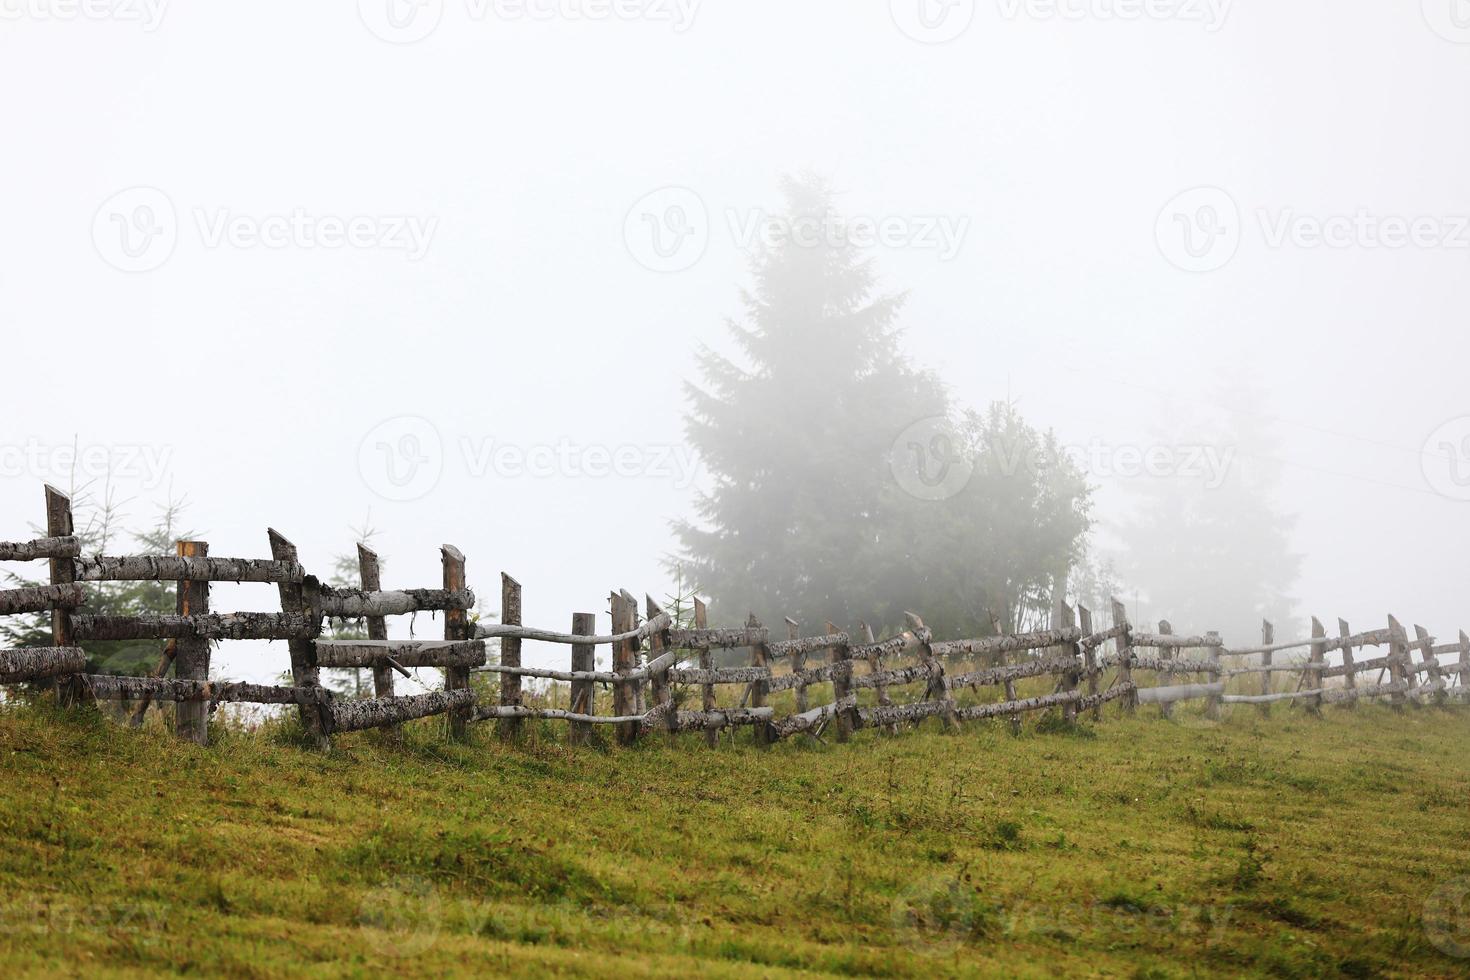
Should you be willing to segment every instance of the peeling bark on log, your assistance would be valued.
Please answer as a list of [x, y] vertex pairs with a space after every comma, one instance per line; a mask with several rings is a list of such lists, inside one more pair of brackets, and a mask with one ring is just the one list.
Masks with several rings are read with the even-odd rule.
[[[308, 582], [300, 584], [277, 583], [283, 618], [292, 617], [303, 621], [304, 630], [287, 637], [293, 685], [297, 687], [310, 688], [320, 687], [314, 640], [321, 634], [322, 622], [317, 610], [309, 607], [307, 602]], [[303, 732], [319, 750], [326, 751], [330, 746], [328, 732], [330, 720], [325, 711], [312, 704], [302, 703], [298, 713]], [[298, 563], [298, 553], [295, 545], [274, 529], [267, 529], [271, 556], [277, 561]]]
[[736, 649], [754, 646], [767, 641], [767, 631], [763, 629], [697, 628], [671, 630], [670, 643], [674, 648], [699, 650], [714, 649]]
[[87, 600], [82, 585], [66, 583], [5, 590], [0, 590], [0, 615], [10, 615], [43, 612], [80, 606]]
[[[571, 714], [590, 717], [594, 712], [595, 689], [592, 680], [572, 679], [570, 696]], [[572, 644], [571, 653], [572, 674], [594, 671], [596, 647], [592, 642]], [[586, 745], [592, 742], [592, 731], [590, 723], [579, 718], [571, 721], [569, 739], [573, 745]], [[572, 620], [572, 633], [592, 635], [595, 630], [595, 615], [590, 613], [576, 613]]]
[[509, 718], [553, 720], [569, 721], [575, 725], [608, 725], [643, 724], [645, 715], [607, 716], [593, 715], [559, 709], [543, 708], [522, 705], [518, 706], [487, 705], [476, 707], [473, 716], [474, 721], [485, 721]]
[[1093, 650], [1110, 640], [1116, 639], [1126, 631], [1126, 625], [1116, 625], [1107, 630], [1094, 632], [1090, 629], [1091, 611], [1088, 610], [1087, 622], [1083, 624], [1081, 628], [1085, 635], [1079, 643], [1086, 650]]
[[1132, 695], [1131, 685], [1116, 684], [1107, 691], [1094, 695], [1089, 695], [1078, 702], [1079, 711], [1092, 710], [1096, 713], [1104, 703]]
[[[360, 585], [364, 591], [371, 592], [381, 590], [381, 565], [377, 553], [359, 541], [357, 545]], [[375, 698], [387, 698], [395, 696], [394, 666], [385, 661], [372, 663]], [[381, 616], [370, 616], [364, 619], [369, 641], [387, 642], [386, 619]], [[385, 730], [391, 737], [396, 738], [400, 731], [394, 726]], [[317, 656], [320, 662], [322, 651], [318, 643]], [[399, 667], [407, 666], [394, 658]]]
[[512, 637], [521, 639], [570, 645], [611, 645], [622, 640], [646, 637], [652, 633], [667, 628], [669, 622], [666, 617], [658, 621], [650, 621], [624, 634], [579, 636], [573, 633], [559, 633], [530, 627], [501, 624], [487, 624], [476, 626], [475, 637], [481, 639], [491, 639]]
[[785, 676], [772, 679], [769, 668], [761, 667], [738, 667], [736, 668], [698, 669], [691, 668], [673, 669], [669, 670], [669, 679], [675, 683], [697, 685], [749, 684], [762, 680], [771, 680], [771, 688], [773, 692], [795, 686], [793, 676]]
[[1136, 633], [1132, 634], [1132, 646], [1139, 648], [1157, 648], [1163, 650], [1173, 650], [1191, 648], [1206, 648], [1218, 644], [1220, 638], [1212, 633], [1201, 636], [1180, 636], [1164, 633], [1162, 631], [1158, 634]]
[[[706, 604], [696, 596], [693, 601], [696, 633], [702, 633], [708, 629]], [[701, 706], [705, 714], [714, 713], [716, 706], [716, 693], [714, 684], [704, 684], [701, 689]], [[699, 665], [702, 670], [713, 670], [713, 656], [709, 647], [706, 646], [699, 651]], [[718, 726], [705, 726], [705, 737], [707, 745], [712, 749], [718, 746]], [[676, 645], [678, 640], [671, 639]]]
[[42, 647], [0, 650], [0, 684], [11, 684], [45, 679], [85, 672], [87, 659], [85, 652], [77, 647], [61, 648]]
[[[920, 663], [901, 668], [894, 668], [874, 674], [855, 676], [851, 679], [850, 685], [855, 689], [878, 688], [885, 691], [888, 686], [902, 687], [929, 678], [931, 669], [928, 664]], [[953, 681], [958, 686], [967, 686], [970, 682], [963, 679], [968, 675], [959, 675]]]
[[112, 675], [87, 675], [82, 679], [97, 698], [109, 700], [135, 700], [145, 698], [158, 701], [197, 702], [206, 705], [218, 703], [301, 704], [325, 705], [331, 702], [330, 693], [321, 688], [301, 688], [263, 685], [241, 682], [212, 682]]
[[824, 651], [836, 645], [846, 645], [851, 642], [847, 633], [840, 631], [829, 636], [814, 636], [802, 638], [792, 636], [787, 640], [767, 644], [770, 657], [783, 657], [809, 654]]
[[[1347, 646], [1359, 648], [1365, 646], [1377, 646], [1390, 642], [1391, 630], [1383, 629], [1353, 635], [1329, 641], [1327, 652], [1343, 649]], [[1228, 649], [1227, 654], [1234, 656], [1243, 656], [1279, 652], [1287, 650], [1310, 648], [1313, 643], [1311, 639], [1267, 644], [1254, 648]]]
[[405, 615], [423, 611], [443, 611], [449, 614], [463, 612], [475, 606], [475, 594], [467, 588], [417, 589], [366, 592], [360, 589], [341, 589], [322, 586], [319, 590], [319, 607], [323, 615], [338, 618], [359, 618], [371, 616]]
[[60, 536], [43, 538], [25, 542], [0, 542], [0, 561], [26, 561], [42, 559], [55, 559], [74, 558], [81, 554], [81, 544], [75, 536]]
[[1146, 670], [1164, 674], [1183, 674], [1187, 673], [1220, 674], [1225, 672], [1220, 664], [1207, 660], [1195, 660], [1169, 659], [1135, 655], [1132, 659], [1132, 667], [1136, 670]]
[[96, 616], [80, 615], [72, 617], [76, 636], [79, 640], [111, 641], [153, 639], [176, 639], [196, 637], [211, 639], [229, 639], [300, 640], [310, 644], [310, 638], [316, 631], [317, 621], [298, 614], [255, 613], [245, 612], [191, 616]]
[[300, 563], [271, 560], [212, 558], [204, 556], [143, 556], [103, 557], [78, 558], [75, 563], [78, 581], [159, 581], [285, 583], [300, 584], [306, 575]]
[[343, 669], [392, 669], [386, 665], [391, 660], [406, 668], [449, 667], [480, 667], [485, 665], [487, 658], [484, 642], [479, 640], [452, 641], [354, 640], [337, 641], [317, 640], [316, 645], [316, 661], [319, 667]]
[[[939, 702], [917, 702], [909, 704], [859, 708], [858, 713], [864, 725], [895, 725], [906, 722], [915, 722], [931, 717], [939, 716], [945, 712], [946, 706]], [[968, 709], [959, 709], [962, 717]]]
[[[522, 587], [516, 579], [502, 572], [501, 621], [506, 626], [522, 626]], [[499, 705], [504, 706], [515, 706], [523, 703], [521, 676], [512, 672], [502, 672], [500, 676]], [[500, 640], [500, 666], [515, 668], [521, 667], [522, 640], [519, 636], [507, 635]], [[521, 720], [515, 716], [498, 720], [496, 727], [497, 736], [503, 740], [512, 741], [520, 737], [522, 729]]]
[[[465, 555], [452, 544], [441, 545], [442, 595], [429, 596], [430, 590], [415, 590], [409, 593], [416, 603], [441, 602], [444, 613], [443, 637], [447, 642], [471, 640], [471, 631], [466, 610], [475, 607], [474, 594], [467, 587]], [[448, 712], [450, 738], [456, 741], [467, 740], [472, 700], [452, 705]], [[467, 667], [449, 667], [444, 669], [444, 692], [449, 695], [469, 694], [470, 673]]]
[[1075, 691], [1014, 700], [965, 707], [959, 710], [959, 717], [965, 720], [976, 720], [999, 716], [1019, 717], [1023, 713], [1076, 703], [1082, 700], [1080, 693]]
[[932, 643], [933, 651], [936, 656], [943, 657], [963, 654], [975, 656], [1001, 654], [1034, 650], [1075, 643], [1083, 638], [1082, 632], [1074, 627], [1000, 636], [937, 642]]
[[1127, 618], [1126, 607], [1116, 599], [1112, 599], [1111, 604], [1113, 620], [1116, 627], [1122, 627], [1122, 632], [1115, 639], [1118, 668], [1117, 684], [1129, 692], [1123, 700], [1124, 713], [1131, 715], [1135, 714], [1138, 702], [1136, 685], [1132, 676], [1132, 662], [1131, 629]]
[[[1352, 673], [1357, 673], [1390, 668], [1394, 666], [1396, 662], [1394, 655], [1387, 656], [1361, 661], [1355, 661], [1352, 666]], [[1349, 671], [1348, 666], [1345, 662], [1344, 665], [1323, 667], [1319, 674], [1324, 678], [1328, 678], [1347, 675]]]
[[677, 713], [677, 730], [694, 730], [717, 731], [724, 728], [746, 725], [769, 725], [774, 717], [774, 708], [767, 707], [758, 709], [718, 709], [706, 712], [691, 712], [681, 711]]
[[829, 720], [840, 717], [856, 709], [856, 700], [854, 695], [848, 695], [828, 704], [783, 719], [777, 722], [773, 726], [778, 737], [783, 738], [796, 734], [813, 731]]
[[[174, 671], [178, 680], [208, 683], [210, 642], [207, 638], [192, 635], [177, 639], [175, 644]], [[208, 742], [208, 704], [189, 701], [179, 703], [175, 711], [176, 733], [179, 738], [206, 746]], [[180, 616], [204, 616], [209, 614], [210, 585], [207, 581], [182, 580], [177, 583], [177, 611]], [[177, 546], [179, 556], [187, 559], [208, 558], [208, 543], [200, 541], [178, 541]]]
[[873, 656], [884, 657], [894, 657], [909, 653], [916, 653], [920, 645], [919, 639], [911, 632], [906, 632], [883, 641], [850, 649], [853, 659], [867, 659]]
[[953, 685], [961, 687], [976, 685], [989, 686], [1039, 676], [1061, 674], [1076, 667], [1074, 658], [1053, 656], [1026, 660], [1020, 663], [984, 669], [960, 675], [953, 678]]
[[328, 714], [330, 721], [330, 733], [353, 731], [400, 724], [423, 717], [458, 711], [469, 711], [474, 703], [474, 693], [466, 688], [450, 691], [437, 691], [419, 695], [367, 700], [333, 701]]

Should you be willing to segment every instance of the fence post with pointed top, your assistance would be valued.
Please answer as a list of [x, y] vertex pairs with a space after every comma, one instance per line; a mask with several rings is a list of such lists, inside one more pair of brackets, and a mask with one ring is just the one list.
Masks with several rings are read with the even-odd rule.
[[[834, 667], [832, 680], [834, 702], [839, 702], [846, 698], [852, 690], [850, 678], [851, 664], [851, 646], [847, 641], [833, 644], [829, 651], [829, 661]], [[847, 742], [854, 728], [855, 711], [842, 710], [836, 713], [835, 720], [837, 731], [837, 742]], [[827, 620], [825, 627], [827, 636], [835, 636], [843, 632], [833, 623]]]
[[[756, 680], [749, 685], [749, 703], [751, 708], [762, 708], [767, 706], [770, 685], [768, 680]], [[751, 663], [753, 667], [769, 670], [769, 653], [765, 642], [758, 642], [751, 647]], [[772, 731], [769, 725], [759, 721], [753, 726], [756, 745], [768, 745], [772, 740]], [[763, 626], [753, 612], [748, 616], [747, 629], [758, 630]]]
[[1221, 718], [1222, 704], [1222, 694], [1227, 680], [1221, 665], [1223, 646], [1217, 633], [1210, 632], [1206, 638], [1216, 641], [1207, 647], [1209, 662], [1217, 668], [1209, 675], [1208, 685], [1220, 684], [1222, 693], [1210, 693], [1206, 695], [1204, 712], [1207, 719], [1216, 721]]
[[1122, 697], [1124, 713], [1131, 715], [1136, 713], [1138, 702], [1137, 693], [1132, 674], [1132, 654], [1131, 631], [1125, 605], [1115, 598], [1111, 602], [1113, 620], [1115, 627], [1123, 627], [1123, 632], [1115, 639], [1118, 661], [1118, 672], [1117, 683], [1129, 685], [1130, 690]]
[[[178, 680], [208, 681], [210, 640], [202, 635], [178, 638], [175, 650], [175, 673]], [[197, 700], [177, 702], [175, 716], [177, 737], [203, 745], [208, 743], [208, 725], [209, 703]], [[209, 582], [179, 581], [177, 585], [176, 609], [180, 616], [205, 616], [209, 610]], [[175, 546], [178, 556], [203, 558], [208, 556], [208, 543], [200, 541], [178, 541]]]
[[[572, 680], [570, 692], [570, 710], [576, 714], [592, 715], [594, 702], [594, 680]], [[571, 650], [571, 670], [575, 672], [591, 672], [595, 670], [596, 647], [593, 643], [573, 644]], [[574, 636], [595, 636], [595, 615], [590, 613], [573, 614], [571, 631]], [[569, 728], [569, 741], [575, 745], [588, 745], [592, 740], [592, 726], [590, 722], [572, 721]]]
[[[800, 714], [806, 712], [809, 707], [809, 701], [806, 682], [800, 676], [805, 669], [806, 653], [798, 650], [790, 654], [790, 669], [796, 679], [793, 687], [796, 705], [796, 712]], [[787, 616], [785, 620], [787, 625], [788, 639], [792, 641], [799, 639], [799, 623]]]
[[[1088, 698], [1096, 698], [1100, 689], [1100, 671], [1097, 664], [1096, 647], [1090, 645], [1083, 647], [1084, 667], [1088, 682]], [[1090, 636], [1094, 631], [1092, 611], [1079, 603], [1078, 610], [1080, 628], [1084, 636]], [[1095, 703], [1091, 710], [1094, 721], [1101, 721], [1101, 703]]]
[[[625, 596], [615, 591], [610, 595], [610, 604], [613, 634], [621, 634], [631, 631], [634, 615]], [[632, 640], [624, 639], [614, 642], [612, 649], [612, 667], [615, 674], [625, 677], [635, 669], [636, 649]], [[628, 717], [635, 713], [636, 704], [632, 681], [615, 681], [613, 687], [613, 713], [615, 717]], [[632, 745], [637, 741], [640, 725], [635, 722], [618, 722], [615, 727], [616, 742], [621, 745]]]
[[[357, 547], [361, 588], [366, 591], [381, 591], [381, 566], [379, 556], [362, 542]], [[372, 668], [375, 698], [393, 697], [395, 692], [394, 669], [386, 664], [375, 664]], [[382, 616], [367, 616], [364, 621], [369, 641], [387, 641], [386, 618]], [[384, 726], [382, 730], [386, 737], [395, 738], [401, 736], [401, 727], [397, 724]]]
[[[460, 592], [467, 589], [465, 555], [452, 545], [446, 544], [441, 547], [442, 578], [443, 588], [450, 592]], [[449, 641], [460, 641], [469, 639], [471, 634], [467, 610], [446, 609], [444, 620], [444, 640]], [[468, 724], [473, 708], [453, 708], [449, 713], [449, 732], [452, 739], [463, 742], [467, 737]], [[444, 673], [444, 686], [446, 691], [468, 690], [470, 686], [470, 669], [466, 667], [447, 667]]]
[[1391, 704], [1398, 710], [1402, 710], [1403, 705], [1409, 701], [1408, 694], [1410, 687], [1409, 677], [1406, 666], [1409, 660], [1409, 652], [1407, 646], [1407, 635], [1403, 627], [1393, 615], [1388, 616], [1390, 636], [1389, 671], [1390, 682], [1401, 689], [1394, 692], [1391, 696]]
[[1433, 698], [1436, 704], [1443, 704], [1447, 698], [1442, 672], [1439, 667], [1433, 651], [1434, 639], [1423, 626], [1415, 624], [1416, 635], [1424, 661], [1428, 666], [1429, 683], [1434, 690]]
[[[707, 716], [716, 709], [716, 693], [714, 684], [703, 684], [701, 688], [701, 709]], [[696, 630], [708, 629], [707, 605], [696, 596], [693, 600], [694, 610], [694, 626]], [[698, 662], [701, 670], [713, 670], [713, 655], [709, 647], [700, 648]], [[705, 740], [710, 749], [718, 746], [719, 730], [709, 725], [705, 729]]]
[[[1357, 688], [1355, 660], [1352, 648], [1349, 642], [1351, 632], [1349, 624], [1346, 620], [1339, 618], [1339, 632], [1342, 642], [1341, 646], [1343, 661], [1345, 684], [1347, 690], [1356, 692]], [[1351, 697], [1344, 702], [1350, 709], [1356, 707], [1357, 701], [1356, 697]]]
[[[325, 750], [330, 746], [323, 709], [316, 695], [320, 686], [314, 639], [297, 637], [288, 640], [293, 686], [305, 690], [298, 707], [301, 725], [306, 736], [318, 749]], [[307, 586], [315, 587], [315, 579], [297, 584], [282, 582], [277, 587], [283, 614], [309, 615], [313, 612], [306, 600]], [[299, 559], [297, 547], [274, 529], [267, 529], [272, 558], [277, 561], [296, 563]], [[321, 621], [317, 618], [315, 632], [320, 633]]]
[[[501, 622], [505, 625], [522, 625], [522, 588], [520, 582], [502, 571]], [[503, 706], [520, 706], [522, 702], [522, 680], [520, 674], [502, 673], [500, 677], [499, 703]], [[521, 668], [522, 640], [518, 637], [504, 636], [500, 642], [500, 664], [506, 667]], [[522, 731], [522, 718], [499, 718], [497, 725], [497, 735], [503, 740], [509, 741], [518, 738]]]
[[[1173, 717], [1172, 703], [1166, 700], [1159, 702], [1161, 717], [1168, 719]], [[1160, 635], [1167, 636], [1173, 635], [1174, 631], [1170, 622], [1166, 620], [1159, 620], [1158, 627]], [[1173, 654], [1171, 649], [1166, 647], [1156, 651], [1161, 660], [1172, 660]]]
[[[48, 484], [44, 486], [47, 537], [71, 537], [74, 531], [72, 504], [69, 496]], [[52, 646], [59, 648], [75, 647], [75, 642], [70, 615], [72, 611], [56, 605], [51, 612]], [[49, 579], [52, 586], [72, 584], [75, 580], [76, 566], [72, 558], [51, 558], [48, 562]], [[56, 682], [55, 689], [59, 703], [70, 704], [84, 699], [80, 686], [70, 679], [62, 678]]]

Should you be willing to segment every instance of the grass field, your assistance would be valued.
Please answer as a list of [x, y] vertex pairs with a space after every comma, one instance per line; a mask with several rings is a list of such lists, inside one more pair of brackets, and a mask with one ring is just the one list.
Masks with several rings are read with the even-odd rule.
[[176, 743], [161, 726], [131, 733], [100, 719], [33, 705], [0, 711], [0, 975], [129, 975], [166, 971], [244, 976], [494, 975], [767, 976], [795, 973], [902, 976], [1466, 976], [1470, 951], [1470, 869], [1470, 711], [1330, 709], [1320, 721], [1280, 707], [1269, 720], [1242, 708], [1215, 725], [1183, 709], [1172, 723], [1149, 711], [1070, 731], [1047, 723], [1014, 737], [1003, 723], [977, 724], [954, 736], [927, 727], [895, 738], [862, 731], [848, 745], [782, 744], [766, 751], [740, 742], [709, 752], [693, 737], [625, 750], [570, 750], [547, 728], [508, 748], [479, 731], [470, 745], [447, 744], [437, 723], [411, 727], [398, 748], [372, 733], [342, 738], [330, 757], [300, 749], [286, 726], [259, 734], [222, 732], [208, 749]]

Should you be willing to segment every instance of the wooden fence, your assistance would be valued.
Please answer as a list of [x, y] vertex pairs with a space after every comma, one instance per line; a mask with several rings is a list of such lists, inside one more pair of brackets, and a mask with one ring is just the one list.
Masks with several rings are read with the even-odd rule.
[[[443, 580], [433, 588], [382, 590], [376, 554], [359, 547], [360, 589], [332, 588], [305, 572], [289, 539], [269, 530], [270, 559], [211, 558], [205, 542], [182, 541], [173, 556], [84, 557], [73, 531], [70, 499], [46, 487], [46, 538], [0, 545], [0, 561], [49, 561], [50, 585], [0, 591], [0, 615], [51, 612], [52, 647], [0, 650], [0, 684], [49, 682], [69, 705], [105, 699], [132, 701], [137, 724], [151, 702], [174, 702], [178, 736], [204, 744], [212, 709], [226, 701], [296, 706], [307, 735], [325, 749], [335, 733], [396, 726], [419, 717], [447, 714], [451, 738], [462, 739], [471, 723], [494, 721], [500, 737], [515, 738], [526, 718], [567, 722], [573, 742], [586, 743], [595, 726], [610, 726], [622, 745], [654, 733], [699, 732], [712, 745], [722, 730], [750, 726], [758, 743], [833, 730], [840, 741], [863, 726], [894, 730], [932, 717], [955, 729], [964, 721], [1005, 717], [1017, 729], [1027, 713], [1054, 711], [1070, 722], [1087, 713], [1096, 721], [1111, 701], [1127, 714], [1154, 703], [1166, 717], [1178, 702], [1202, 700], [1206, 717], [1219, 718], [1225, 705], [1295, 702], [1314, 714], [1324, 706], [1384, 698], [1397, 707], [1470, 701], [1470, 636], [1442, 645], [1417, 625], [1414, 640], [1392, 615], [1385, 628], [1354, 634], [1344, 621], [1333, 639], [1314, 618], [1311, 639], [1278, 644], [1267, 622], [1260, 647], [1227, 649], [1219, 635], [1179, 636], [1166, 621], [1153, 634], [1134, 629], [1121, 602], [1113, 601], [1109, 628], [1095, 629], [1090, 609], [1059, 606], [1056, 628], [1023, 634], [937, 641], [918, 615], [908, 613], [904, 631], [880, 641], [864, 623], [855, 636], [828, 622], [821, 635], [802, 637], [797, 622], [786, 620], [786, 639], [776, 639], [753, 617], [741, 628], [709, 628], [704, 604], [695, 600], [692, 626], [680, 625], [648, 598], [641, 619], [635, 598], [624, 590], [611, 593], [612, 634], [594, 636], [592, 613], [575, 613], [568, 634], [521, 625], [521, 584], [502, 574], [502, 623], [472, 627], [464, 555], [451, 545], [441, 548]], [[285, 640], [293, 678], [289, 687], [209, 681], [211, 642], [229, 639]], [[175, 615], [103, 616], [85, 612], [91, 582], [176, 581]], [[163, 655], [151, 677], [88, 674], [85, 641], [158, 639]], [[210, 608], [210, 582], [276, 583], [280, 612], [216, 612]], [[442, 611], [443, 640], [387, 640], [386, 617]], [[375, 697], [346, 699], [320, 686], [321, 668], [371, 668]], [[422, 666], [444, 670], [444, 689], [416, 695], [394, 695], [394, 676]], [[570, 646], [569, 670], [522, 667], [525, 641]], [[526, 703], [524, 678], [565, 682], [569, 697], [567, 709]], [[324, 639], [324, 623], [333, 618], [363, 619], [367, 640]], [[477, 695], [470, 681], [476, 670], [500, 676], [494, 698]], [[716, 666], [715, 651], [747, 651], [748, 665]], [[778, 718], [770, 699], [789, 689], [795, 709]], [[596, 647], [611, 647], [611, 670], [595, 670]], [[499, 664], [488, 664], [486, 640], [500, 640]], [[1295, 690], [1273, 690], [1276, 674], [1296, 679]], [[830, 685], [830, 700], [813, 707], [811, 694]], [[1277, 663], [1276, 654], [1305, 650], [1305, 659]], [[598, 689], [611, 694], [607, 713], [597, 713]], [[1387, 649], [1380, 657], [1355, 659], [1368, 646]], [[1329, 652], [1342, 652], [1342, 664], [1328, 664]], [[980, 697], [990, 687], [1000, 692], [996, 701]], [[1018, 682], [1038, 689], [1023, 698]], [[724, 705], [716, 692], [731, 689]]]

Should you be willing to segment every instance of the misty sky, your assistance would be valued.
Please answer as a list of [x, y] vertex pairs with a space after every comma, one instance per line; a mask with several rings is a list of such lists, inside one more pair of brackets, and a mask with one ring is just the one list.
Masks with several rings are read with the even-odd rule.
[[[1470, 188], [1466, 182], [1470, 12], [1452, 0], [1398, 3], [1159, 0], [1143, 3], [958, 2], [753, 0], [483, 3], [155, 3], [101, 0], [87, 13], [46, 0], [0, 0], [0, 76], [5, 83], [0, 313], [6, 352], [0, 538], [21, 539], [42, 515], [41, 487], [72, 440], [113, 453], [119, 491], [141, 521], [173, 483], [217, 556], [265, 557], [267, 525], [281, 529], [321, 573], [370, 511], [390, 587], [437, 585], [440, 542], [465, 550], [472, 584], [495, 610], [502, 568], [524, 583], [527, 622], [565, 630], [574, 611], [605, 613], [609, 588], [665, 592], [668, 519], [687, 513], [691, 483], [679, 391], [700, 341], [724, 346], [722, 320], [738, 313], [757, 218], [780, 207], [779, 175], [811, 169], [829, 178], [843, 210], [889, 229], [874, 253], [887, 290], [908, 291], [906, 349], [973, 405], [1008, 396], [1070, 445], [1148, 448], [1158, 425], [1191, 413], [1267, 415], [1286, 469], [1280, 504], [1300, 516], [1301, 612], [1378, 628], [1389, 610], [1448, 639], [1470, 613], [1470, 488], [1470, 339]], [[262, 677], [286, 667], [286, 652], [227, 643], [214, 662], [232, 676]], [[276, 610], [270, 585], [216, 588], [216, 609]], [[1100, 532], [1128, 501], [1127, 480], [1098, 473]], [[1233, 404], [1226, 380], [1246, 377], [1268, 393], [1261, 403]], [[1423, 455], [1450, 444], [1463, 471]], [[528, 644], [530, 664], [566, 654]]]

